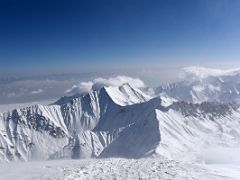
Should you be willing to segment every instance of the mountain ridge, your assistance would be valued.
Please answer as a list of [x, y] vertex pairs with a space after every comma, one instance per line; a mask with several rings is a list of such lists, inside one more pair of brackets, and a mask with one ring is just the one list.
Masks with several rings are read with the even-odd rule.
[[77, 159], [81, 158], [106, 157], [114, 157], [137, 158], [152, 156], [164, 157], [169, 159], [182, 157], [188, 153], [197, 153], [199, 149], [203, 148], [210, 144], [217, 146], [221, 145], [230, 146], [238, 146], [240, 143], [237, 139], [240, 135], [237, 125], [239, 123], [240, 111], [238, 105], [227, 103], [209, 102], [195, 103], [180, 101], [168, 103], [168, 99], [157, 97], [150, 98], [138, 89], [132, 88], [129, 84], [117, 87], [103, 87], [85, 94], [69, 97], [48, 106], [37, 105], [0, 114], [0, 161], [9, 161], [70, 158]]

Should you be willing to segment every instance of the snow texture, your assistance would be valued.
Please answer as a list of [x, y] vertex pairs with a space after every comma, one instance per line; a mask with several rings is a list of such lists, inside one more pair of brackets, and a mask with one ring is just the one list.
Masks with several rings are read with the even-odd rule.
[[73, 161], [73, 160], [48, 161], [42, 162], [14, 163], [4, 163], [0, 164], [0, 169], [1, 179], [6, 180], [12, 179], [17, 180], [47, 180], [90, 180], [94, 179], [98, 180], [103, 179], [117, 179], [122, 180], [127, 179], [131, 180], [140, 179], [146, 180], [153, 179], [170, 180], [168, 179], [183, 180], [192, 180], [196, 179], [201, 180], [234, 180], [239, 173], [239, 168], [233, 166], [227, 176], [225, 173], [226, 168], [219, 166], [210, 167], [175, 161], [163, 161], [159, 159], [142, 159], [138, 160], [130, 159], [121, 159], [117, 158], [115, 159], [93, 159]]

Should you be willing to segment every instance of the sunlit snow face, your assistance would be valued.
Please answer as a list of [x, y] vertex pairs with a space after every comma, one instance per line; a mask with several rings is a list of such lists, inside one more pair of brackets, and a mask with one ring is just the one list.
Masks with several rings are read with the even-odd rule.
[[117, 77], [105, 78], [97, 78], [91, 81], [83, 82], [79, 83], [79, 85], [74, 85], [70, 90], [69, 88], [66, 92], [67, 94], [86, 93], [91, 91], [92, 90], [97, 90], [105, 86], [106, 87], [116, 87], [121, 86], [125, 84], [129, 84], [131, 86], [135, 88], [144, 88], [145, 86], [144, 82], [141, 80], [137, 78], [134, 78], [126, 76], [115, 76]]

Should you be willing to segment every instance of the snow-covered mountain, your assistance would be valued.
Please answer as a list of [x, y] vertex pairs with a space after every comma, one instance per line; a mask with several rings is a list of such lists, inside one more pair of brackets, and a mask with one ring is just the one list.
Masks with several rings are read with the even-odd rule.
[[156, 93], [162, 96], [173, 98], [178, 101], [186, 101], [190, 102], [199, 103], [206, 101], [215, 102], [213, 101], [224, 103], [235, 102], [239, 103], [240, 97], [240, 69], [224, 70], [214, 69], [199, 67], [189, 67], [183, 69], [181, 76], [182, 80], [180, 82], [174, 83], [169, 84], [161, 86], [156, 89]]
[[[112, 142], [124, 126], [128, 125], [132, 120], [128, 121], [130, 115], [126, 116], [125, 123], [123, 120], [119, 121], [115, 118], [122, 111], [122, 107], [132, 104], [148, 101], [150, 97], [146, 95], [139, 90], [132, 88], [129, 84], [125, 84], [118, 87], [104, 87], [98, 90], [94, 90], [89, 93], [71, 97], [66, 97], [62, 98], [54, 104], [48, 106], [36, 105], [26, 108], [14, 110], [10, 112], [0, 114], [0, 159], [5, 161], [14, 160], [45, 159], [58, 157], [59, 155], [64, 156], [68, 156], [73, 158], [92, 157], [98, 156], [102, 149]], [[69, 150], [66, 155], [61, 153]]]
[[114, 86], [102, 87], [91, 91], [87, 93], [62, 98], [55, 103], [49, 106], [37, 105], [0, 114], [0, 161], [7, 161], [45, 159], [74, 158], [109, 157], [117, 157], [138, 158], [150, 156], [159, 156], [171, 159], [189, 157], [189, 152], [197, 154], [200, 149], [210, 145], [213, 146], [228, 146], [235, 147], [239, 146], [240, 131], [238, 127], [240, 123], [240, 109], [238, 105], [232, 104], [224, 104], [209, 102], [197, 104], [185, 102], [180, 102], [166, 103], [167, 100], [159, 97], [152, 98], [137, 88], [133, 88], [128, 84], [124, 84], [120, 86]]

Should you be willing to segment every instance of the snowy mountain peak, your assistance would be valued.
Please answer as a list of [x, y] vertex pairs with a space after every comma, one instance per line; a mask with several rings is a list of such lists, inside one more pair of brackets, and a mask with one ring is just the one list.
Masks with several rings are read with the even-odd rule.
[[80, 94], [75, 94], [71, 96], [65, 96], [61, 98], [55, 103], [54, 104], [62, 105], [63, 104], [69, 103], [69, 102], [74, 100], [75, 99], [82, 98], [94, 94], [98, 94], [100, 97], [103, 94], [107, 93], [108, 96], [117, 104], [123, 106], [138, 103], [145, 102], [152, 98], [141, 90], [140, 89], [131, 87], [129, 83], [124, 83], [123, 85], [119, 86], [104, 86], [99, 89], [89, 91], [88, 93]]
[[109, 95], [115, 103], [120, 105], [122, 106], [134, 104], [148, 101], [151, 97], [146, 94], [140, 90], [136, 88], [132, 88], [129, 83], [126, 83], [121, 86], [117, 87], [105, 87], [106, 90]]

